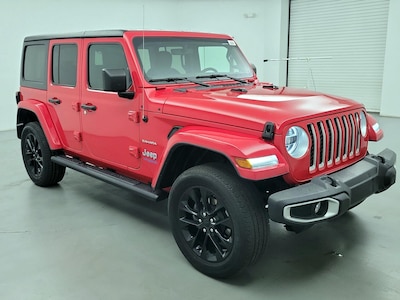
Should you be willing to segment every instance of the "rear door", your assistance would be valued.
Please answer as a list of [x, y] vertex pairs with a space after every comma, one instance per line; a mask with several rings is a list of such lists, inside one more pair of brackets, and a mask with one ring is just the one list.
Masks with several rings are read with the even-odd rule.
[[47, 105], [49, 109], [63, 143], [65, 149], [74, 152], [78, 152], [82, 149], [81, 136], [80, 111], [80, 91], [81, 85], [80, 74], [76, 71], [81, 69], [81, 63], [79, 56], [82, 40], [80, 39], [64, 39], [62, 40], [51, 40], [49, 46], [49, 64], [47, 98]]
[[139, 156], [139, 103], [138, 99], [128, 99], [119, 97], [117, 93], [105, 91], [102, 78], [103, 74], [103, 69], [124, 69], [128, 75], [127, 85], [132, 91], [132, 77], [131, 73], [132, 67], [128, 66], [127, 54], [129, 50], [123, 42], [122, 38], [96, 38], [92, 39], [85, 39], [83, 43], [84, 55], [83, 81], [85, 85], [82, 90], [81, 103], [81, 109], [83, 140], [85, 154], [99, 162], [101, 162], [118, 169], [139, 168], [140, 164]]

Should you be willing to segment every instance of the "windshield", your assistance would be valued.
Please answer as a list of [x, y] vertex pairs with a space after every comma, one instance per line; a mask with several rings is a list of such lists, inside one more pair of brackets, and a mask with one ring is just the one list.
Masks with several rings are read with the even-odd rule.
[[178, 79], [186, 79], [186, 81], [196, 83], [200, 80], [203, 81], [231, 79], [236, 80], [242, 78], [248, 78], [253, 76], [253, 70], [244, 57], [234, 41], [223, 39], [172, 37], [138, 37], [133, 39], [134, 48], [139, 59], [142, 70], [147, 81], [153, 83], [164, 83], [163, 81], [175, 83], [183, 81]]

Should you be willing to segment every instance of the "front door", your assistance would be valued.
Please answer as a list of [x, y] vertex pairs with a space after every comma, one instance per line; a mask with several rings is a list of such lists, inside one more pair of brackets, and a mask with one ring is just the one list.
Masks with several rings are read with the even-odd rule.
[[138, 116], [139, 102], [136, 98], [132, 99], [120, 98], [116, 92], [109, 92], [104, 90], [103, 77], [103, 69], [124, 69], [128, 75], [128, 89], [131, 89], [132, 82], [131, 78], [130, 69], [127, 63], [126, 54], [129, 50], [125, 49], [123, 45], [117, 37], [114, 41], [107, 37], [107, 41], [100, 39], [85, 39], [83, 43], [85, 54], [83, 59], [85, 67], [83, 73], [84, 81], [88, 85], [82, 89], [81, 102], [82, 136], [85, 154], [99, 162], [104, 163], [109, 166], [122, 170], [130, 168], [139, 168], [140, 164], [138, 147], [139, 145], [139, 121]]

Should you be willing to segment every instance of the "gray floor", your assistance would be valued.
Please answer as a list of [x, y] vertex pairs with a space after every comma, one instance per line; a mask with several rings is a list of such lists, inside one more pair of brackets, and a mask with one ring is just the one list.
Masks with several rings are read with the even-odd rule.
[[[298, 235], [286, 231], [280, 224], [271, 224], [271, 233], [269, 245], [265, 255], [258, 264], [250, 268], [241, 276], [232, 280], [218, 281], [207, 277], [194, 270], [179, 252], [170, 233], [166, 211], [166, 203], [150, 203], [136, 197], [128, 192], [100, 182], [70, 170], [59, 186], [45, 190], [33, 185], [27, 177], [20, 158], [19, 144], [14, 131], [0, 133], [0, 154], [1, 160], [0, 187], [0, 299], [350, 299], [400, 299], [400, 243], [399, 239], [400, 185], [397, 184], [385, 193], [372, 196], [360, 206], [339, 219], [316, 226]], [[400, 154], [400, 142], [399, 137], [400, 119], [379, 118], [386, 135], [382, 142], [370, 146], [373, 153], [388, 146]]]

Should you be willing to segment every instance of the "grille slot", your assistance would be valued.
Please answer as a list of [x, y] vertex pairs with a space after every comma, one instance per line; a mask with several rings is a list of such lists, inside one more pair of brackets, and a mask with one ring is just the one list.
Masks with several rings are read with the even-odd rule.
[[314, 126], [313, 124], [308, 124], [307, 126], [310, 136], [310, 168], [310, 172], [315, 170], [316, 168], [316, 135], [315, 131]]
[[349, 158], [352, 158], [354, 156], [354, 152], [355, 140], [354, 141], [355, 133], [355, 126], [354, 119], [353, 115], [349, 115], [350, 127], [350, 134], [349, 138], [350, 142], [350, 147]]
[[318, 169], [321, 170], [334, 164], [338, 164], [359, 155], [360, 154], [361, 136], [359, 125], [360, 120], [359, 113], [352, 113], [350, 114], [342, 115], [337, 117], [329, 118], [325, 120], [319, 120], [315, 122], [307, 124], [308, 132], [310, 136], [310, 161], [309, 172], [314, 172]]
[[326, 119], [326, 124], [328, 131], [328, 142], [327, 140], [328, 146], [328, 150], [327, 165], [328, 167], [332, 165], [333, 164], [334, 146], [334, 137], [335, 137], [334, 133], [334, 129], [333, 125], [332, 120], [328, 119], [327, 121]]
[[320, 144], [319, 151], [319, 168], [323, 168], [325, 164], [326, 146], [326, 138], [325, 129], [323, 125], [323, 122], [317, 122], [318, 131], [319, 135], [319, 146]]
[[344, 128], [344, 133], [343, 150], [343, 158], [344, 160], [347, 159], [348, 155], [349, 145], [349, 128], [347, 120], [348, 119], [344, 116], [342, 116], [342, 120]]

